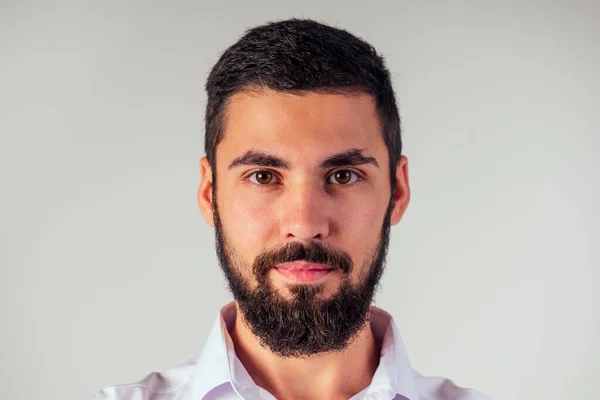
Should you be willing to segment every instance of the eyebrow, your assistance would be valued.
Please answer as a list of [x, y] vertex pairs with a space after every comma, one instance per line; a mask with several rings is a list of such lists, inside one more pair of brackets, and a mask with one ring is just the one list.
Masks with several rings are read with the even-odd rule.
[[[261, 151], [249, 150], [241, 156], [234, 159], [229, 165], [229, 170], [239, 166], [258, 166], [285, 169], [290, 169], [290, 164], [282, 158], [275, 156], [269, 154]], [[351, 149], [331, 156], [321, 162], [320, 167], [325, 168], [371, 164], [379, 168], [379, 164], [375, 158], [363, 154], [364, 150], [358, 149]]]
[[347, 166], [352, 166], [368, 164], [372, 164], [379, 168], [379, 165], [377, 161], [374, 157], [366, 156], [363, 153], [364, 150], [356, 149], [353, 149], [334, 155], [324, 160], [321, 164], [321, 168], [325, 168]]

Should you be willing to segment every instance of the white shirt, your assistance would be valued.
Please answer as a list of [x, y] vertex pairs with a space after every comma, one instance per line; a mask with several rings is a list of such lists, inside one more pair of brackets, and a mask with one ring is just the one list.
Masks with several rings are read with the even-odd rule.
[[[229, 332], [233, 327], [236, 316], [235, 302], [231, 302], [221, 309], [218, 315], [201, 354], [197, 361], [191, 361], [180, 366], [161, 373], [154, 372], [135, 383], [108, 387], [96, 394], [91, 400], [255, 400], [275, 400], [270, 393], [256, 385], [242, 364], [236, 356]], [[492, 400], [478, 391], [457, 387], [451, 380], [440, 377], [425, 377], [412, 369], [400, 334], [391, 316], [379, 308], [371, 307], [370, 325], [375, 339], [381, 346], [381, 358], [370, 385], [359, 393], [353, 396], [351, 400]]]

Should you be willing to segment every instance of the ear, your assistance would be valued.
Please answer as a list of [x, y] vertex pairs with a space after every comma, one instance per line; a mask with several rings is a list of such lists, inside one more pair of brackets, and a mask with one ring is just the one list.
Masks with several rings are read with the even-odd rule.
[[410, 191], [408, 173], [408, 159], [404, 156], [402, 156], [398, 162], [396, 170], [396, 184], [397, 188], [395, 196], [393, 200], [394, 204], [390, 218], [391, 225], [396, 225], [401, 219], [410, 201]]
[[197, 194], [197, 199], [198, 205], [203, 216], [206, 221], [210, 226], [214, 227], [213, 204], [212, 190], [213, 186], [212, 177], [212, 170], [206, 157], [202, 157], [200, 161], [200, 177], [201, 179]]

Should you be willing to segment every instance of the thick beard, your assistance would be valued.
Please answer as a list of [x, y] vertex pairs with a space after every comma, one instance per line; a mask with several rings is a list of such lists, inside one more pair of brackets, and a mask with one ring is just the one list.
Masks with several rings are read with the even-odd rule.
[[[335, 250], [314, 242], [309, 247], [294, 241], [282, 247], [261, 253], [255, 260], [250, 268], [242, 265], [224, 234], [217, 207], [215, 193], [213, 193], [213, 210], [215, 229], [216, 250], [220, 265], [227, 280], [229, 289], [240, 308], [244, 321], [261, 344], [279, 357], [307, 358], [345, 349], [368, 322], [370, 306], [383, 272], [389, 243], [390, 217], [393, 204], [390, 200], [383, 222], [379, 240], [364, 266], [368, 267], [365, 275], [357, 285], [352, 284], [349, 277], [353, 267], [351, 259], [345, 252]], [[268, 280], [268, 273], [275, 264], [298, 260], [326, 264], [342, 271], [344, 275], [339, 291], [328, 299], [318, 298], [323, 288], [318, 285], [288, 285], [292, 299], [282, 297]], [[256, 288], [252, 289], [242, 274], [242, 270], [251, 271], [257, 282]]]

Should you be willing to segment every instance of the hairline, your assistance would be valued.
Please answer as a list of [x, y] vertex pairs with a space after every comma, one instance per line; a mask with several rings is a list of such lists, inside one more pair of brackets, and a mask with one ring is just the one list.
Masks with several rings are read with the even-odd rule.
[[352, 97], [353, 96], [368, 95], [373, 101], [377, 116], [380, 134], [389, 153], [390, 149], [387, 143], [384, 128], [384, 119], [375, 95], [368, 90], [365, 86], [341, 86], [319, 87], [308, 89], [277, 89], [265, 84], [251, 82], [233, 91], [226, 96], [221, 103], [217, 112], [213, 117], [213, 123], [215, 123], [217, 134], [213, 136], [214, 142], [211, 146], [212, 154], [207, 154], [209, 163], [212, 169], [216, 170], [216, 157], [218, 145], [224, 140], [226, 123], [229, 112], [232, 99], [237, 95], [244, 94], [258, 94], [270, 91], [285, 94], [290, 94], [300, 96], [305, 96], [311, 93], [340, 95]]

